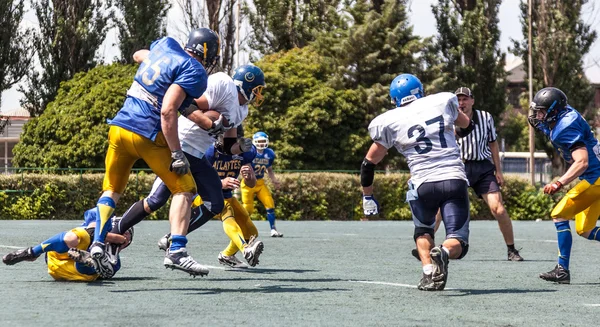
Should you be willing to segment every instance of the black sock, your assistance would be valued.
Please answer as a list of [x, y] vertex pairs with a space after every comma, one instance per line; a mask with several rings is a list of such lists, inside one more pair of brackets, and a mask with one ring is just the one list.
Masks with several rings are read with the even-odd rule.
[[143, 205], [144, 200], [140, 200], [133, 204], [125, 213], [119, 223], [115, 225], [111, 232], [123, 235], [122, 234], [130, 228], [138, 223], [150, 214], [144, 210], [144, 203]]
[[201, 206], [193, 209], [192, 212], [190, 222], [187, 233], [188, 234], [192, 232], [202, 226], [216, 215], [210, 211], [206, 206], [202, 205]]
[[511, 245], [507, 244], [507, 248], [510, 250], [515, 250], [515, 248], [514, 244], [509, 244]]

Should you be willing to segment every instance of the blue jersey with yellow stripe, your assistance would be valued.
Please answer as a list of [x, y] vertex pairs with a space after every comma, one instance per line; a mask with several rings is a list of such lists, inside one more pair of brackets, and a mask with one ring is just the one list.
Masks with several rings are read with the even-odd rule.
[[[211, 163], [221, 179], [229, 177], [237, 179], [240, 173], [241, 166], [252, 163], [257, 154], [256, 148], [253, 145], [251, 150], [238, 155], [228, 155], [215, 151], [214, 146], [210, 146], [205, 155], [208, 161]], [[223, 189], [223, 195], [225, 199], [232, 198], [232, 189]]]
[[256, 158], [253, 160], [252, 165], [257, 179], [263, 179], [265, 173], [268, 168], [272, 166], [275, 158], [275, 154], [273, 150], [269, 148], [265, 148], [262, 153], [257, 153]]
[[202, 65], [182, 48], [177, 41], [169, 37], [164, 37], [152, 43], [149, 54], [140, 66], [135, 76], [134, 81], [127, 93], [127, 97], [123, 106], [114, 118], [110, 120], [109, 124], [118, 126], [155, 141], [156, 136], [161, 130], [161, 109], [164, 95], [172, 84], [177, 84], [185, 91], [186, 97], [179, 109], [180, 112], [189, 106], [195, 98], [199, 98], [207, 88], [207, 74]]
[[550, 138], [553, 145], [566, 161], [569, 162], [572, 160], [571, 151], [581, 145], [585, 146], [588, 152], [588, 167], [584, 173], [579, 178], [587, 181], [593, 185], [600, 176], [600, 146], [594, 136], [588, 123], [581, 115], [581, 114], [568, 105], [566, 111], [560, 113], [555, 126], [550, 130], [545, 132]]

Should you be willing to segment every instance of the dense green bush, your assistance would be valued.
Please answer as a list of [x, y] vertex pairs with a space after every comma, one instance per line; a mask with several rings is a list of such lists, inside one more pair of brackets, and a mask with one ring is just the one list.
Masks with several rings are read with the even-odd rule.
[[70, 80], [62, 83], [55, 100], [50, 103], [41, 115], [28, 121], [24, 128], [20, 142], [14, 147], [14, 164], [23, 167], [41, 167], [48, 168], [67, 167], [71, 168], [88, 167], [104, 167], [104, 162], [108, 141], [108, 126], [106, 119], [113, 118], [123, 104], [126, 92], [131, 84], [137, 66], [116, 64], [105, 66], [99, 66], [87, 72], [78, 73]]
[[[35, 174], [0, 175], [0, 190], [14, 190], [0, 192], [0, 219], [81, 219], [83, 211], [95, 205], [100, 193], [103, 174], [62, 175]], [[274, 191], [277, 218], [285, 220], [357, 220], [362, 218], [360, 184], [358, 175], [335, 173], [280, 173], [281, 188]], [[523, 179], [509, 178], [506, 186], [502, 190], [505, 203], [511, 218], [516, 220], [547, 219], [556, 199], [545, 195]], [[394, 220], [411, 220], [410, 206], [405, 202], [408, 174], [377, 174], [375, 180], [375, 194], [382, 208], [382, 213], [375, 219]], [[131, 204], [147, 195], [154, 180], [154, 175], [141, 172], [131, 176], [128, 186], [119, 203], [117, 214], [123, 213]], [[486, 205], [471, 192], [471, 219], [493, 219]], [[150, 219], [168, 219], [168, 205], [153, 214]], [[253, 215], [253, 219], [264, 219], [264, 209], [256, 202], [254, 207], [259, 208]]]

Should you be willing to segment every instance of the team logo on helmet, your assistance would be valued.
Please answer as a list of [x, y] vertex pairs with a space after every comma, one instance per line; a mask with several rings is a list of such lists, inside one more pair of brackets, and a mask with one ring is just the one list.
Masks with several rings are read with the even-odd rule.
[[249, 72], [245, 74], [245, 80], [248, 82], [253, 82], [255, 78], [255, 75], [251, 72]]

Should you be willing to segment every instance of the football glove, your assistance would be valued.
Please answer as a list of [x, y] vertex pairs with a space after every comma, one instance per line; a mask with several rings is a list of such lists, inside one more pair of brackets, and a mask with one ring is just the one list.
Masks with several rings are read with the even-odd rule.
[[363, 208], [365, 216], [370, 216], [379, 214], [379, 208], [380, 210], [379, 204], [373, 195], [363, 195]]
[[181, 150], [175, 150], [177, 151], [172, 151], [171, 155], [172, 159], [169, 170], [179, 175], [183, 175], [189, 172], [190, 165], [183, 151]]
[[211, 136], [216, 137], [221, 134], [222, 134], [227, 130], [224, 125], [223, 122], [223, 115], [220, 115], [218, 119], [213, 122], [211, 127], [207, 131]]
[[251, 150], [252, 148], [253, 142], [251, 138], [241, 138], [237, 140], [241, 151], [243, 152], [247, 152]]
[[563, 186], [563, 184], [559, 181], [557, 180], [556, 182], [545, 185], [543, 191], [545, 194], [549, 194], [551, 195], [559, 191]]

